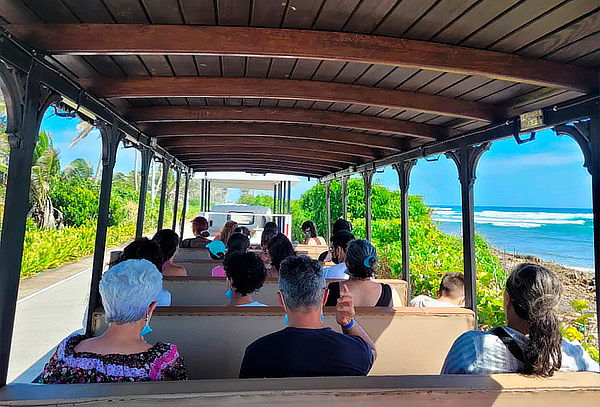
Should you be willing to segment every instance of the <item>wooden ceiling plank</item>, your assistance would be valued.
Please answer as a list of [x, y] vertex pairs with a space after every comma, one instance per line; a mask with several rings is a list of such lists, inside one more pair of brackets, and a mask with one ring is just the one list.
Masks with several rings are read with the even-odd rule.
[[553, 31], [558, 27], [563, 26], [598, 8], [598, 2], [587, 0], [571, 0], [560, 7], [550, 12], [530, 23], [524, 26], [497, 42], [493, 44], [490, 48], [497, 51], [506, 52], [514, 52], [532, 42], [532, 38], [537, 39]]
[[288, 0], [288, 3], [285, 15], [283, 19], [282, 26], [286, 28], [311, 28], [324, 0]]
[[303, 149], [309, 151], [325, 151], [332, 154], [338, 153], [347, 154], [367, 159], [380, 158], [383, 154], [376, 149], [360, 146], [311, 140], [309, 143], [305, 140], [258, 136], [224, 136], [215, 135], [213, 136], [184, 136], [162, 137], [158, 139], [159, 144], [165, 148], [182, 147], [196, 147], [219, 146], [231, 147], [234, 146], [255, 146], [265, 148], [274, 147]]
[[588, 68], [554, 63], [501, 52], [476, 49], [423, 41], [346, 33], [241, 27], [215, 27], [171, 25], [81, 24], [53, 25], [4, 25], [8, 31], [32, 45], [49, 53], [88, 54], [110, 54], [131, 53], [148, 54], [198, 54], [288, 57], [361, 62], [459, 73], [585, 92], [593, 92], [598, 88], [597, 71]]
[[195, 107], [159, 107], [131, 110], [125, 115], [129, 120], [137, 122], [208, 121], [251, 121], [285, 123], [298, 123], [311, 125], [330, 126], [391, 133], [421, 138], [427, 140], [433, 140], [440, 139], [445, 137], [444, 129], [433, 126], [422, 125], [409, 122], [378, 117], [369, 117], [348, 113], [300, 109], [251, 107], [235, 108], [223, 108]]
[[511, 7], [518, 3], [521, 0], [505, 0], [501, 1], [495, 0], [484, 0], [466, 12], [461, 16], [435, 35], [432, 39], [439, 42], [455, 44], [459, 42], [500, 15]]
[[180, 2], [184, 20], [186, 24], [203, 25], [215, 25], [216, 23], [215, 19], [214, 2], [213, 0], [179, 0]]
[[396, 151], [404, 149], [407, 145], [402, 138], [383, 136], [373, 136], [365, 137], [358, 133], [319, 127], [309, 127], [286, 124], [262, 123], [184, 122], [172, 122], [170, 123], [145, 123], [140, 125], [141, 130], [148, 135], [157, 137], [161, 140], [166, 137], [175, 136], [201, 136], [205, 135], [212, 136], [220, 135], [224, 137], [241, 135], [250, 136], [280, 137], [294, 139], [302, 139], [363, 146], [373, 148], [378, 148]]
[[153, 77], [149, 78], [106, 78], [80, 79], [82, 85], [99, 97], [129, 98], [176, 97], [231, 97], [236, 98], [256, 97], [272, 99], [292, 99], [331, 102], [355, 103], [386, 108], [409, 109], [430, 113], [488, 121], [493, 121], [503, 118], [504, 114], [490, 105], [432, 95], [338, 83], [325, 82], [243, 78]]
[[178, 0], [142, 0], [153, 24], [182, 24], [183, 20], [179, 10]]
[[104, 3], [114, 17], [117, 23], [122, 24], [147, 24], [149, 22], [139, 0], [110, 0], [108, 1], [104, 1]]
[[476, 3], [479, 0], [455, 0], [451, 1], [445, 1], [439, 2], [432, 8], [415, 24], [407, 31], [402, 36], [408, 38], [431, 39], [436, 33], [440, 31], [450, 22], [458, 17]]
[[269, 170], [262, 168], [242, 168], [220, 167], [213, 167], [209, 168], [201, 167], [194, 167], [193, 169], [197, 172], [204, 172], [211, 173], [209, 172], [228, 171], [234, 170], [238, 171], [244, 171], [248, 173], [271, 173], [280, 174], [291, 175], [310, 178], [319, 178], [327, 174], [299, 170], [295, 170], [275, 169]]
[[277, 2], [276, 8], [273, 5], [273, 0], [253, 0], [253, 8], [251, 14], [251, 18], [250, 25], [260, 27], [280, 27], [285, 9], [286, 3], [285, 1]]
[[341, 30], [346, 22], [350, 17], [358, 4], [359, 4], [361, 0], [326, 0], [316, 21], [313, 28], [318, 30], [341, 31]]
[[517, 51], [518, 54], [535, 58], [540, 58], [572, 43], [582, 39], [600, 30], [600, 12], [594, 12], [586, 17], [555, 32]]
[[43, 23], [44, 21], [29, 8], [21, 2], [17, 1], [0, 1], [0, 15], [11, 24], [26, 24]]
[[220, 0], [216, 3], [217, 5], [218, 25], [243, 26], [248, 25], [249, 20], [250, 6], [251, 2], [241, 2], [238, 0]]

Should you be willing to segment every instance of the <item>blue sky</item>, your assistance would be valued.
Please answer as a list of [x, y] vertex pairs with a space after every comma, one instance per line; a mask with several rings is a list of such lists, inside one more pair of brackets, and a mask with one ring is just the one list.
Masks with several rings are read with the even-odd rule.
[[[568, 137], [559, 137], [550, 131], [543, 131], [536, 134], [536, 140], [530, 143], [519, 145], [512, 139], [498, 141], [484, 154], [479, 164], [475, 186], [475, 204], [482, 206], [551, 207], [560, 208], [591, 208], [591, 178], [583, 165], [583, 157], [576, 143]], [[410, 193], [423, 195], [427, 203], [437, 205], [460, 205], [460, 188], [454, 163], [441, 155], [437, 161], [420, 160], [412, 171]], [[55, 147], [59, 150], [63, 168], [76, 158], [83, 158], [96, 166], [101, 155], [99, 134], [96, 130], [85, 140], [72, 149], [68, 147], [70, 141], [77, 133], [78, 120], [55, 117], [49, 111], [42, 123], [42, 128], [52, 133]], [[119, 149], [116, 171], [127, 172], [133, 170], [134, 154], [132, 149]], [[375, 180], [390, 188], [397, 188], [397, 176], [391, 168], [385, 168], [383, 172], [376, 175]], [[293, 199], [297, 198], [307, 189], [314, 185], [315, 181], [304, 180], [293, 189]], [[236, 200], [237, 191], [230, 191], [229, 200]]]

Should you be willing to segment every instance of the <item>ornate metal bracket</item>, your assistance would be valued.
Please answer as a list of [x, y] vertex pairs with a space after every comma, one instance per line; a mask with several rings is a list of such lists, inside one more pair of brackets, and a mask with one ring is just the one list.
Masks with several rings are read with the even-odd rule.
[[590, 174], [592, 174], [592, 170], [591, 166], [592, 160], [591, 131], [589, 120], [584, 122], [578, 122], [573, 125], [569, 125], [565, 124], [556, 126], [552, 129], [557, 135], [561, 136], [565, 135], [571, 137], [579, 146], [584, 156], [584, 161], [583, 166], [587, 169]]
[[115, 120], [112, 124], [103, 122], [99, 122], [97, 126], [101, 134], [102, 142], [102, 161], [103, 167], [115, 167], [117, 151], [120, 143], [124, 137], [124, 133], [120, 131], [118, 122]]
[[455, 150], [445, 153], [446, 156], [454, 161], [457, 167], [461, 184], [473, 185], [476, 178], [476, 171], [477, 165], [483, 153], [489, 149], [491, 145], [490, 143], [483, 143], [476, 146], [465, 146]]
[[410, 175], [413, 167], [417, 164], [417, 160], [411, 160], [407, 161], [402, 161], [398, 163], [393, 164], [392, 166], [396, 171], [398, 175], [399, 181], [399, 186], [401, 191], [408, 190], [410, 183]]

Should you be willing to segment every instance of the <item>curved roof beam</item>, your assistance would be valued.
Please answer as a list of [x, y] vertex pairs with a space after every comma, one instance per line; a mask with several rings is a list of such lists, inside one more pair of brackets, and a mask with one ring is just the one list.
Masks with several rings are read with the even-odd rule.
[[259, 173], [257, 174], [268, 173], [283, 174], [307, 177], [312, 178], [320, 178], [329, 174], [325, 174], [308, 170], [284, 168], [260, 168], [249, 166], [241, 166], [237, 167], [225, 166], [218, 166], [205, 167], [199, 166], [192, 169], [197, 172], [214, 172], [231, 171], [253, 173]]
[[333, 172], [345, 168], [341, 163], [332, 163], [326, 164], [322, 163], [310, 162], [306, 160], [289, 158], [285, 159], [280, 159], [276, 157], [255, 157], [228, 155], [217, 155], [215, 156], [206, 156], [201, 159], [197, 158], [185, 160], [186, 165], [192, 166], [197, 165], [210, 164], [219, 165], [233, 162], [247, 164], [262, 164], [281, 164], [295, 166], [300, 166], [306, 168], [311, 168]]
[[130, 120], [138, 123], [157, 122], [161, 123], [183, 121], [199, 122], [212, 121], [247, 121], [270, 122], [292, 124], [292, 123], [339, 127], [370, 131], [391, 133], [428, 140], [435, 140], [444, 138], [448, 135], [446, 129], [439, 127], [415, 122], [349, 113], [308, 109], [259, 107], [233, 106], [214, 107], [194, 106], [153, 106], [133, 108], [127, 112], [126, 117]]
[[288, 138], [294, 140], [301, 139], [309, 141], [325, 141], [340, 144], [348, 144], [395, 151], [404, 150], [410, 147], [406, 140], [398, 137], [367, 134], [326, 128], [267, 123], [208, 123], [186, 122], [175, 122], [173, 123], [145, 124], [140, 126], [141, 130], [149, 136], [156, 136], [160, 142], [169, 142], [173, 136], [182, 139], [189, 136], [192, 141], [195, 136], [219, 136], [223, 137], [234, 136], [260, 136], [282, 138]]
[[310, 163], [312, 165], [327, 167], [336, 166], [343, 168], [349, 164], [353, 164], [353, 160], [347, 161], [338, 158], [338, 155], [333, 156], [329, 155], [322, 157], [312, 157], [308, 161], [306, 155], [310, 155], [311, 152], [297, 155], [295, 150], [284, 152], [277, 151], [275, 155], [270, 152], [253, 151], [251, 155], [244, 154], [238, 150], [231, 152], [230, 150], [216, 153], [212, 147], [208, 153], [197, 152], [197, 149], [190, 153], [181, 153], [182, 161], [191, 161], [197, 163], [203, 161], [245, 160], [254, 160], [271, 161], [273, 160], [285, 162], [289, 161], [292, 162]]
[[192, 159], [199, 156], [210, 155], [221, 155], [240, 154], [248, 157], [252, 157], [260, 155], [270, 157], [289, 158], [301, 158], [309, 160], [325, 160], [347, 165], [358, 165], [367, 162], [368, 160], [348, 154], [325, 151], [315, 151], [302, 148], [271, 147], [265, 148], [258, 146], [235, 145], [226, 146], [215, 146], [177, 147], [170, 147], [166, 149], [180, 160], [188, 159]]
[[301, 149], [307, 151], [322, 151], [331, 154], [346, 154], [367, 159], [372, 159], [384, 156], [379, 150], [363, 146], [334, 143], [319, 141], [311, 141], [288, 139], [264, 136], [231, 136], [223, 137], [220, 135], [212, 136], [177, 136], [159, 139], [159, 144], [164, 148], [169, 149], [175, 147], [192, 148], [196, 147], [202, 149], [209, 146], [219, 147], [220, 146], [228, 148], [233, 147], [243, 146], [267, 149], [274, 147], [293, 149]]
[[415, 111], [491, 122], [505, 118], [505, 113], [488, 104], [439, 96], [403, 91], [340, 83], [303, 80], [243, 78], [199, 77], [136, 77], [134, 78], [86, 78], [78, 80], [82, 85], [97, 96], [105, 98], [148, 98], [193, 97], [248, 98], [269, 98], [351, 103], [388, 108]]
[[530, 58], [512, 54], [423, 41], [369, 35], [323, 31], [241, 27], [169, 25], [91, 24], [75, 24], [43, 25], [5, 25], [6, 30], [37, 48], [53, 54], [188, 54], [233, 55], [269, 57], [288, 57], [369, 63], [483, 76], [491, 78], [589, 93], [598, 89], [598, 72], [593, 69]]

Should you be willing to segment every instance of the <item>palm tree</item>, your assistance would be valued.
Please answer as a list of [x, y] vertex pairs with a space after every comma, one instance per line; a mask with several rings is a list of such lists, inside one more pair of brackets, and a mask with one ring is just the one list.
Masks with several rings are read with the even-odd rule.
[[32, 168], [30, 194], [30, 209], [29, 216], [33, 218], [38, 228], [54, 228], [62, 225], [62, 215], [59, 210], [54, 207], [50, 197], [51, 188], [56, 181], [60, 172], [60, 164], [58, 152], [53, 146], [52, 139], [50, 134], [43, 131], [39, 134], [39, 139], [34, 151], [33, 165]]

